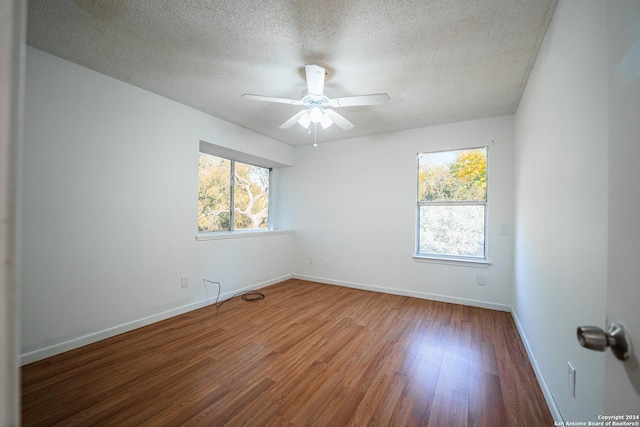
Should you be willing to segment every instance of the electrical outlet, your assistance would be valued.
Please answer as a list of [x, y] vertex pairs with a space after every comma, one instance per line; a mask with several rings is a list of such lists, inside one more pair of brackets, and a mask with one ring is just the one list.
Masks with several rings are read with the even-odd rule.
[[572, 397], [575, 398], [575, 388], [576, 372], [570, 362], [568, 362], [568, 389]]
[[329, 266], [329, 262], [328, 258], [325, 258], [324, 261], [324, 266], [327, 267]]
[[308, 264], [310, 265], [314, 265], [314, 258], [311, 256], [309, 256], [308, 259]]
[[188, 275], [185, 275], [181, 276], [181, 287], [183, 288], [187, 288], [189, 285], [189, 277]]
[[477, 285], [484, 286], [488, 285], [487, 284], [487, 276], [485, 275], [477, 275]]

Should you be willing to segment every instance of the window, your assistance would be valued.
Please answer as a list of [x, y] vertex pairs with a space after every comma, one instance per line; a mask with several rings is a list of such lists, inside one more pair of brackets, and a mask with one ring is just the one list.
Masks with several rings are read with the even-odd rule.
[[246, 229], [269, 229], [269, 193], [270, 169], [239, 162], [201, 152], [199, 156], [199, 188], [198, 211], [198, 232], [205, 232], [228, 231]]
[[482, 261], [486, 260], [486, 219], [487, 197], [487, 161], [488, 147], [461, 150], [418, 154], [417, 237], [417, 256]]

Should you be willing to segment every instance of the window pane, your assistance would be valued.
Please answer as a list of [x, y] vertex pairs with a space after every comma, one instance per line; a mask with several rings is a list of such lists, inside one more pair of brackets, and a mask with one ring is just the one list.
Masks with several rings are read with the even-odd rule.
[[245, 229], [268, 228], [268, 211], [269, 169], [237, 162], [235, 162], [234, 187], [234, 229]]
[[198, 231], [220, 231], [229, 230], [230, 220], [230, 204], [231, 190], [230, 186], [231, 168], [231, 161], [226, 159], [206, 154], [200, 154], [199, 159], [199, 188], [198, 211]]
[[419, 154], [418, 161], [418, 200], [422, 202], [428, 201], [433, 202], [456, 201], [486, 201], [486, 182], [487, 148], [474, 149], [433, 153], [425, 153]]
[[423, 254], [460, 256], [484, 258], [484, 230], [485, 222], [484, 217], [485, 209], [484, 205], [434, 206], [420, 206], [419, 243], [419, 252]]

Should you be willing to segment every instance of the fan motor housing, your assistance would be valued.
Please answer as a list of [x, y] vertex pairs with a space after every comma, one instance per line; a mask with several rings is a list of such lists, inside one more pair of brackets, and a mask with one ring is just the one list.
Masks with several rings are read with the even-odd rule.
[[304, 89], [301, 94], [301, 101], [305, 106], [310, 107], [317, 106], [322, 107], [326, 107], [329, 102], [329, 98], [326, 94], [318, 95], [308, 93], [308, 90]]

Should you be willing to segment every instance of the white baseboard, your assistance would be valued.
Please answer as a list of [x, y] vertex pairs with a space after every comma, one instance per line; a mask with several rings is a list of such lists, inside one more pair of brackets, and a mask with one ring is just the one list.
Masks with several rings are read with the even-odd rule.
[[509, 312], [511, 311], [511, 307], [508, 305], [478, 300], [448, 296], [444, 295], [406, 290], [402, 289], [381, 287], [352, 282], [329, 279], [311, 276], [294, 274], [293, 278], [328, 284], [390, 294], [414, 297], [418, 298], [471, 306]]
[[[20, 364], [21, 366], [90, 344], [164, 320], [182, 314], [195, 310], [214, 303], [215, 299], [210, 296], [208, 298], [138, 319], [119, 325], [62, 342], [26, 353], [20, 355]], [[285, 275], [270, 280], [235, 290], [231, 292], [220, 294], [219, 301], [222, 301], [249, 290], [264, 288], [294, 277], [291, 275]]]
[[529, 358], [532, 364], [533, 369], [546, 401], [553, 418], [558, 423], [564, 424], [564, 421], [558, 408], [551, 392], [541, 371], [531, 348], [528, 341], [518, 317], [516, 312], [512, 307], [511, 313], [516, 325], [519, 334], [527, 352]]
[[178, 307], [162, 312], [99, 331], [62, 342], [26, 353], [20, 355], [20, 364], [24, 365], [90, 344], [142, 327], [203, 307], [206, 305], [206, 300], [203, 300]]

